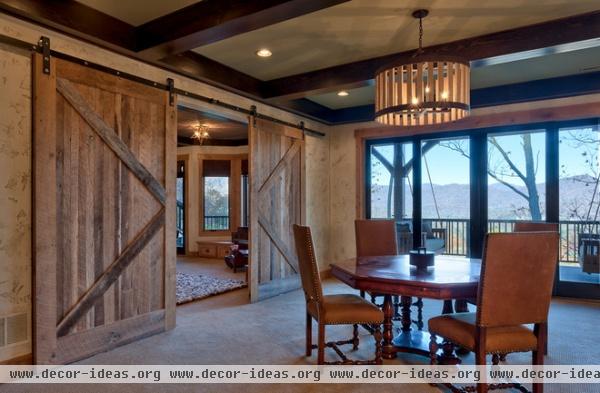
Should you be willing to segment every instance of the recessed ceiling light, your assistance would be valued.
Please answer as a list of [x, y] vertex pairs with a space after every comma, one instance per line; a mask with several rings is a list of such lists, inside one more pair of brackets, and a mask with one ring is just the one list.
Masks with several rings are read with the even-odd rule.
[[272, 53], [269, 49], [264, 48], [259, 50], [256, 53], [257, 56], [262, 57], [269, 57], [273, 54]]
[[336, 94], [339, 96], [344, 97], [349, 95], [350, 94], [346, 91], [342, 90], [343, 91], [340, 91]]

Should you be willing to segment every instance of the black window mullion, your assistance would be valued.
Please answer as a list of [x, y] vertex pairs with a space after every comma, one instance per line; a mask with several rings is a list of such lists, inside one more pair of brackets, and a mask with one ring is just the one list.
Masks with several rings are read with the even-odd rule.
[[488, 165], [487, 154], [487, 132], [478, 132], [471, 135], [470, 140], [470, 149], [471, 153], [470, 166], [470, 214], [469, 245], [468, 256], [475, 258], [481, 258], [483, 251], [483, 243], [485, 235], [487, 232], [488, 208], [487, 193], [487, 169]]
[[421, 166], [422, 158], [422, 142], [420, 138], [416, 138], [413, 142], [413, 168], [412, 166], [413, 174], [413, 249], [421, 245], [422, 221], [422, 164]]

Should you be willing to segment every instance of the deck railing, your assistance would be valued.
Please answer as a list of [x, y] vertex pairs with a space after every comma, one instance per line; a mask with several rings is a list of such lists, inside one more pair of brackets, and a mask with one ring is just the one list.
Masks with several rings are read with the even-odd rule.
[[[581, 236], [591, 234], [596, 235], [600, 234], [600, 221], [560, 221], [561, 247], [560, 253], [561, 257], [561, 262], [567, 262], [574, 263], [578, 262]], [[445, 218], [437, 219], [424, 218], [423, 222], [431, 224], [431, 228], [442, 228], [446, 230], [446, 243], [445, 254], [452, 255], [466, 255], [469, 248], [470, 239], [469, 236], [470, 219], [449, 219]], [[488, 232], [512, 232], [515, 224], [517, 220], [508, 220], [494, 219], [488, 221]]]
[[229, 216], [204, 216], [204, 231], [224, 231], [229, 230]]

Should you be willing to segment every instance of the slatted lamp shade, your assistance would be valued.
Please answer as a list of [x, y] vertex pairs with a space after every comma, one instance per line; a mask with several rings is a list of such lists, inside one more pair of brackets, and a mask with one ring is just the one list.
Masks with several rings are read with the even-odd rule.
[[457, 56], [426, 55], [422, 49], [422, 18], [427, 15], [427, 10], [418, 10], [413, 13], [414, 17], [419, 18], [420, 24], [419, 50], [416, 55], [407, 62], [392, 64], [377, 71], [375, 78], [376, 91], [375, 104], [375, 120], [386, 125], [403, 126], [429, 125], [455, 121], [468, 116], [470, 108], [470, 67], [468, 61]]

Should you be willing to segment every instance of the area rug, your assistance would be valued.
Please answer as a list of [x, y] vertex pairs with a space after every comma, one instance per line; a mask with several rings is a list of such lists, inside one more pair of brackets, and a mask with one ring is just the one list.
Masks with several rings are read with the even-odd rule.
[[178, 305], [212, 296], [240, 288], [248, 286], [244, 281], [231, 279], [222, 279], [207, 275], [182, 273], [178, 272], [177, 277], [176, 297]]

